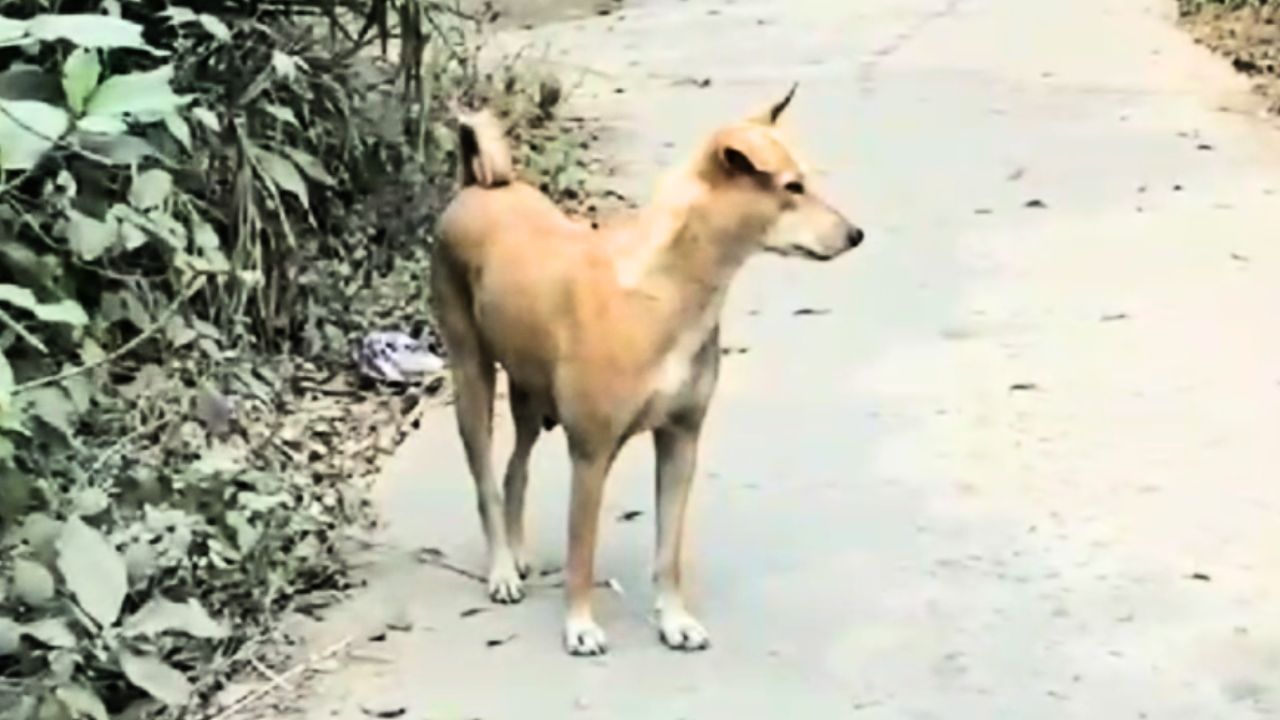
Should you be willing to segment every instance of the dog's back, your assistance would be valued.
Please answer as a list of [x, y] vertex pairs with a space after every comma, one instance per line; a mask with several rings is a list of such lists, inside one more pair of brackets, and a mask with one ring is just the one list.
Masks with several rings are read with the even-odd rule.
[[532, 359], [555, 356], [546, 345], [558, 342], [556, 317], [563, 311], [574, 275], [591, 262], [593, 232], [588, 224], [568, 218], [545, 194], [515, 178], [509, 148], [495, 119], [485, 111], [460, 117], [459, 145], [462, 187], [441, 215], [432, 267], [432, 297], [447, 345], [460, 347], [463, 353], [476, 353], [478, 362], [503, 364], [511, 374], [525, 375], [533, 386], [550, 383], [549, 368], [530, 366]]

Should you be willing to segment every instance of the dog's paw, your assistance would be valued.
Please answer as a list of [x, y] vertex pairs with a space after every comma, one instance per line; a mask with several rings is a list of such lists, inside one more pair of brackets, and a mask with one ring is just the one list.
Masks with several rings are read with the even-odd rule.
[[571, 618], [566, 621], [564, 636], [565, 649], [570, 655], [579, 656], [597, 656], [605, 654], [608, 648], [606, 634], [592, 619], [575, 619]]
[[694, 617], [684, 610], [668, 610], [659, 612], [659, 634], [663, 643], [670, 649], [690, 652], [704, 650], [710, 647], [710, 638], [708, 632]]
[[494, 602], [500, 604], [515, 604], [520, 602], [525, 598], [526, 594], [520, 573], [513, 564], [508, 564], [504, 567], [496, 568], [491, 571], [488, 582], [488, 590], [490, 599]]

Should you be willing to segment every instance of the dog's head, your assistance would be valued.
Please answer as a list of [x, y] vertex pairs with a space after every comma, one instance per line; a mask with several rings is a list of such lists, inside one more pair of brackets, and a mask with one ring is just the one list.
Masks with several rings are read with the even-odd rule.
[[767, 252], [818, 260], [830, 260], [859, 245], [864, 237], [864, 232], [814, 193], [806, 183], [805, 175], [778, 131], [777, 120], [790, 104], [796, 89], [794, 85], [786, 96], [759, 115], [723, 128], [713, 136], [702, 174], [714, 192], [720, 195], [738, 211], [748, 215], [751, 239]]

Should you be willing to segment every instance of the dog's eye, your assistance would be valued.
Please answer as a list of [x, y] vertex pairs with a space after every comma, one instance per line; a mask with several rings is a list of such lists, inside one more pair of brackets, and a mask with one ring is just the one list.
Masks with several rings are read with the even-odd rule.
[[802, 182], [796, 181], [792, 181], [784, 184], [783, 189], [787, 192], [796, 195], [803, 195], [805, 192], [805, 188]]

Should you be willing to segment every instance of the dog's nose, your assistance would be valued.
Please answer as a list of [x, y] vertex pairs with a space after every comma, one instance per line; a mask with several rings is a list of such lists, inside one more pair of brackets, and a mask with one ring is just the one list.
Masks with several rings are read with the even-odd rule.
[[864, 239], [865, 234], [861, 228], [855, 227], [851, 227], [848, 232], [846, 239], [849, 247], [854, 248], [860, 245]]

